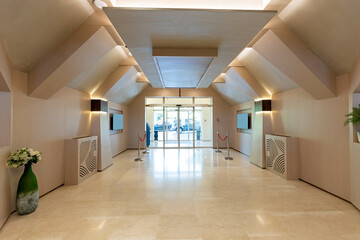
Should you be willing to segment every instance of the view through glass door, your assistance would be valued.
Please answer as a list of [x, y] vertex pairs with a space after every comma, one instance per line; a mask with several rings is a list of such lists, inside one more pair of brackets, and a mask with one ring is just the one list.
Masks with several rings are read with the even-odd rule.
[[[212, 147], [212, 98], [192, 98], [155, 98], [146, 99], [146, 124], [150, 129], [150, 147], [180, 148], [208, 147]], [[173, 103], [185, 103], [183, 104], [175, 104]]]
[[165, 138], [164, 136], [165, 142], [165, 147], [179, 147], [178, 141], [179, 137], [178, 136], [178, 132], [176, 128], [175, 127], [178, 121], [178, 107], [165, 107], [165, 125], [166, 127], [164, 132]]
[[196, 130], [201, 130], [199, 129], [194, 128], [194, 124], [193, 117], [194, 116], [193, 111], [194, 111], [194, 107], [179, 107], [180, 116], [179, 121], [179, 129], [180, 147], [193, 147], [194, 139], [194, 134]]

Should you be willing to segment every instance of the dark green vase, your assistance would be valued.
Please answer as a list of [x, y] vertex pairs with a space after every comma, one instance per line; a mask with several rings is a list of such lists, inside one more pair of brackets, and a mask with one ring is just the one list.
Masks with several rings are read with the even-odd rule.
[[38, 186], [36, 177], [32, 170], [31, 163], [29, 163], [25, 165], [25, 167], [24, 172], [19, 181], [17, 192], [16, 202], [16, 206], [18, 214], [23, 215], [29, 214], [35, 211], [38, 205], [39, 199]]

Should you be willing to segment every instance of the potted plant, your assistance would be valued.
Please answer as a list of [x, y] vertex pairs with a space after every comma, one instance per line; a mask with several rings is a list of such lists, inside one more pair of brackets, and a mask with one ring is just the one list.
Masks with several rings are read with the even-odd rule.
[[23, 148], [13, 153], [8, 157], [6, 165], [10, 168], [16, 168], [21, 166], [25, 166], [24, 171], [19, 181], [17, 192], [16, 201], [16, 208], [19, 214], [22, 215], [29, 214], [35, 211], [38, 205], [39, 199], [38, 187], [37, 180], [35, 175], [32, 171], [32, 164], [37, 162], [41, 160], [41, 153], [30, 148]]
[[353, 124], [357, 131], [357, 141], [360, 142], [360, 133], [358, 127], [358, 126], [360, 123], [360, 105], [359, 103], [359, 108], [353, 107], [353, 111], [345, 116], [347, 118], [345, 122], [344, 121], [344, 126], [345, 126], [351, 122]]

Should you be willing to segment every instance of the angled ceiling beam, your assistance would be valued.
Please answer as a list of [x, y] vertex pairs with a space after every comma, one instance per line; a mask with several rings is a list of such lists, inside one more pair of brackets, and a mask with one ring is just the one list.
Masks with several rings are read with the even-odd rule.
[[117, 103], [126, 105], [132, 102], [140, 93], [146, 89], [149, 85], [148, 83], [141, 83], [133, 82], [129, 81], [128, 84], [127, 84], [112, 98], [110, 100]]
[[138, 64], [135, 59], [134, 57], [131, 56], [127, 57], [123, 62], [122, 60], [121, 65], [138, 65]]
[[240, 54], [227, 66], [231, 67], [235, 67], [244, 66], [244, 64], [239, 60], [239, 56]]
[[145, 75], [146, 74], [138, 72], [137, 75], [137, 77], [136, 82], [139, 83], [149, 83], [149, 81]]
[[82, 24], [82, 26], [104, 26], [109, 33], [117, 44], [117, 45], [124, 46], [125, 46], [125, 43], [124, 42], [104, 12], [105, 11], [98, 10], [100, 11], [96, 11], [87, 18]]
[[225, 77], [224, 75], [226, 74], [223, 73], [221, 74], [215, 79], [213, 83], [225, 83], [226, 82]]
[[287, 28], [280, 29], [269, 29], [253, 46], [254, 49], [265, 58], [302, 88], [316, 99], [324, 99], [334, 97], [336, 96], [335, 76], [330, 70], [292, 31]]
[[114, 70], [100, 86], [93, 94], [92, 97], [95, 98], [103, 98], [111, 100], [122, 87], [129, 81], [136, 78], [137, 74], [137, 71], [134, 66], [120, 66], [115, 70]]
[[138, 77], [136, 80], [137, 83], [149, 83], [148, 79], [146, 77], [140, 76], [142, 77]]
[[88, 69], [100, 59], [104, 55], [116, 46], [116, 43], [104, 27], [100, 26], [81, 26], [70, 36], [65, 40], [48, 56], [44, 59], [29, 73], [28, 86], [28, 90], [29, 96], [44, 99], [48, 99], [59, 90]]
[[4, 47], [1, 41], [0, 42], [0, 92], [10, 92], [11, 90], [12, 72], [12, 68], [6, 52]]
[[225, 83], [214, 83], [211, 85], [227, 102], [231, 105], [240, 104], [238, 103], [253, 101], [254, 99], [245, 92], [243, 88], [236, 82], [226, 74], [223, 74], [223, 78], [225, 79]]
[[235, 81], [245, 92], [255, 100], [256, 99], [270, 98], [271, 97], [269, 93], [265, 90], [245, 67], [231, 67], [226, 73], [229, 77]]

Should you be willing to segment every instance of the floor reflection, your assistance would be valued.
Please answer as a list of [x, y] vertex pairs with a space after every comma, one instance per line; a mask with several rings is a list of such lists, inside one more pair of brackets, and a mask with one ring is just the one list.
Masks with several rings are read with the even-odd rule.
[[[153, 176], [156, 178], [182, 178], [201, 177], [204, 166], [204, 161], [197, 155], [201, 155], [201, 150], [190, 149], [169, 149], [165, 150], [161, 149], [157, 150], [152, 150], [150, 154], [149, 159], [151, 161], [153, 172]], [[213, 161], [212, 159], [213, 157], [211, 155], [211, 162]]]

